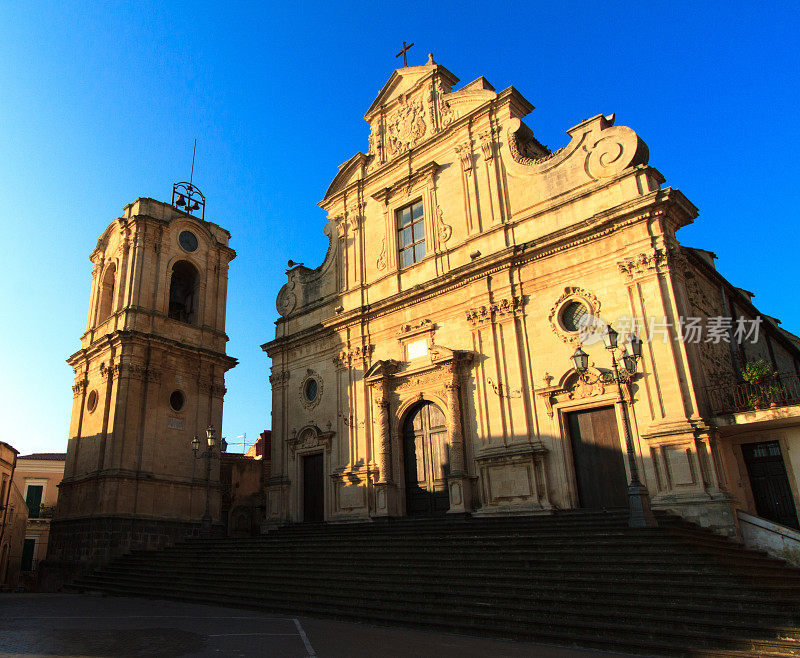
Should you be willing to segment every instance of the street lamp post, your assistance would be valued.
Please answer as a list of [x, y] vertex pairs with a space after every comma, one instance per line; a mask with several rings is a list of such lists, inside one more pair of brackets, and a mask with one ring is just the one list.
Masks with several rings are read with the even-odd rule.
[[[214, 449], [217, 445], [217, 441], [214, 426], [210, 425], [205, 430], [207, 446], [203, 452], [198, 454], [200, 445], [200, 440], [195, 435], [191, 443], [195, 459], [201, 458], [206, 460], [206, 492], [205, 511], [201, 521], [200, 536], [206, 538], [211, 535], [211, 529], [212, 521], [210, 511], [210, 490], [211, 460], [214, 455]], [[219, 454], [227, 449], [227, 445], [224, 437], [220, 439]]]
[[636, 371], [637, 363], [641, 356], [642, 342], [635, 334], [630, 337], [631, 354], [623, 347], [621, 356], [624, 370], [619, 370], [616, 352], [618, 345], [618, 332], [608, 325], [603, 335], [605, 346], [611, 355], [613, 373], [601, 373], [593, 380], [588, 377], [588, 356], [579, 345], [572, 357], [575, 368], [582, 380], [588, 384], [601, 383], [617, 385], [618, 400], [622, 405], [623, 430], [630, 476], [628, 487], [629, 509], [629, 527], [653, 527], [659, 525], [650, 507], [649, 494], [646, 487], [640, 480], [634, 447], [629, 427], [626, 402], [622, 390], [622, 384], [630, 382]]

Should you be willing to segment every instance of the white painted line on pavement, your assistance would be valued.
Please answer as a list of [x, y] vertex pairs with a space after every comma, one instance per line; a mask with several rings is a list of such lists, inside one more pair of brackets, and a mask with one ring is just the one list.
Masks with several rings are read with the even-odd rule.
[[294, 622], [297, 628], [299, 634], [306, 648], [308, 657], [312, 657], [316, 656], [316, 655], [310, 643], [306, 634], [297, 618], [294, 618]]

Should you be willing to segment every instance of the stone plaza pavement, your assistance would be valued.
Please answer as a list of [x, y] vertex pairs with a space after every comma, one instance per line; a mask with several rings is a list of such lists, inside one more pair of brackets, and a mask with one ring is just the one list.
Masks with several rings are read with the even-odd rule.
[[158, 600], [115, 597], [100, 597], [72, 594], [1, 594], [0, 599], [0, 656], [148, 656], [171, 657], [185, 656], [364, 657], [434, 656], [438, 658], [502, 657], [587, 658], [594, 656], [612, 657], [617, 654], [566, 649], [555, 647], [396, 628], [373, 626], [308, 618], [297, 618], [255, 611]]

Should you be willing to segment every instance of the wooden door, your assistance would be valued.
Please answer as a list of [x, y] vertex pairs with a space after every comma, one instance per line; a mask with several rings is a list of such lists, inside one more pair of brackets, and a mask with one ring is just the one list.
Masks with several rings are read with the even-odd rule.
[[571, 442], [580, 506], [589, 509], [606, 509], [627, 507], [627, 477], [621, 447], [616, 414], [613, 406], [583, 411], [567, 413], [567, 424]]
[[32, 571], [34, 566], [33, 562], [36, 539], [26, 539], [24, 541], [21, 559], [20, 568], [21, 571]]
[[406, 515], [434, 515], [444, 513], [449, 509], [449, 499], [446, 479], [449, 474], [449, 454], [445, 416], [441, 409], [431, 402], [424, 402], [409, 413], [403, 428], [406, 496]]
[[752, 492], [758, 515], [773, 522], [792, 528], [799, 529], [797, 514], [779, 443], [776, 441], [742, 444], [742, 451], [748, 471]]
[[303, 522], [324, 522], [324, 484], [323, 453], [303, 456]]

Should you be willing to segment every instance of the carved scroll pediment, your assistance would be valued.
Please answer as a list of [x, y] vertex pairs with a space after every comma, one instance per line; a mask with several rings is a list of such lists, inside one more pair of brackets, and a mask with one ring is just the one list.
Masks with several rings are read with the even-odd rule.
[[319, 447], [330, 449], [331, 444], [331, 440], [335, 432], [331, 431], [324, 431], [314, 424], [309, 424], [300, 429], [299, 431], [293, 430], [290, 437], [286, 442], [293, 457], [298, 450], [312, 449]]
[[613, 177], [630, 167], [647, 164], [649, 153], [647, 146], [632, 129], [622, 126], [614, 126], [615, 115], [598, 115], [568, 130], [571, 140], [566, 146], [554, 152], [550, 152], [534, 138], [530, 129], [518, 119], [511, 119], [507, 129], [507, 140], [510, 152], [514, 161], [527, 167], [531, 173], [544, 173], [557, 166], [568, 166], [594, 180]]
[[[546, 374], [544, 379], [546, 386], [537, 390], [536, 393], [545, 403], [547, 414], [552, 418], [554, 414], [553, 408], [556, 404], [589, 398], [605, 396], [616, 392], [616, 385], [598, 380], [609, 375], [608, 371], [598, 369], [592, 365], [583, 376], [574, 369], [566, 371], [557, 385], [552, 385], [552, 376]], [[629, 387], [626, 382], [622, 387], [623, 398], [627, 401], [631, 401], [631, 395]]]

